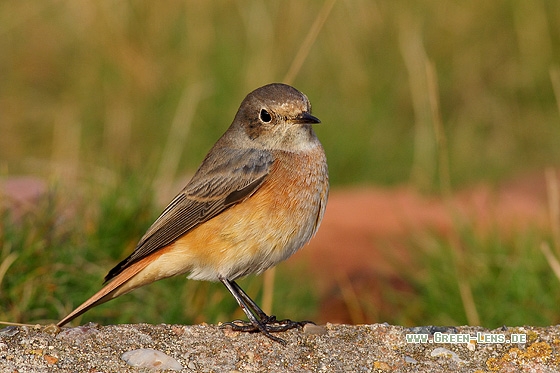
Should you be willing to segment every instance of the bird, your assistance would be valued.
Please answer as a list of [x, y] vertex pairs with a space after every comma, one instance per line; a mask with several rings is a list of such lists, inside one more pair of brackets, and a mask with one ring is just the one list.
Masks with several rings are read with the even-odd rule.
[[317, 232], [326, 208], [329, 189], [329, 180], [326, 156], [322, 145], [312, 127], [321, 121], [311, 114], [311, 105], [307, 96], [291, 86], [281, 83], [270, 83], [249, 93], [242, 102], [230, 126], [210, 150], [193, 177], [163, 211], [139, 241], [134, 251], [109, 271], [101, 289], [56, 324], [61, 327], [91, 308], [158, 280], [184, 274], [190, 279], [221, 282], [233, 296], [249, 320], [223, 323], [235, 330], [262, 333], [270, 339], [285, 344], [284, 340], [271, 334], [302, 326], [307, 322], [280, 320], [268, 315], [241, 289], [235, 280], [250, 274], [259, 274], [291, 256], [306, 244]]

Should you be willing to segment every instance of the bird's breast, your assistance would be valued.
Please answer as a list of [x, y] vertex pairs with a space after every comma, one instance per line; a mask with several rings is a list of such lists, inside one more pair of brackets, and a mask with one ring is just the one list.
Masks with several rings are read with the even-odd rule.
[[234, 279], [252, 273], [259, 273], [289, 257], [309, 241], [316, 231], [325, 211], [328, 191], [328, 174], [325, 155], [320, 144], [316, 147], [299, 153], [274, 151], [274, 160], [268, 176], [259, 189], [245, 200], [235, 205], [191, 231], [173, 244], [174, 248], [170, 252], [178, 258], [170, 259], [183, 261], [190, 266], [190, 278], [204, 280], [217, 280], [218, 276]]

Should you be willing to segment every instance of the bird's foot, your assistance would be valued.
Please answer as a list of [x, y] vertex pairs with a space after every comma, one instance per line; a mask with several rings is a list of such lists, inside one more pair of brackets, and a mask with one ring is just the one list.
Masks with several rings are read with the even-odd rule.
[[291, 329], [296, 328], [302, 327], [307, 324], [315, 324], [311, 321], [293, 321], [288, 319], [278, 320], [272, 315], [260, 320], [259, 320], [261, 325], [256, 325], [250, 321], [236, 320], [229, 322], [222, 323], [220, 327], [231, 327], [233, 331], [250, 332], [257, 332], [262, 331], [261, 326], [265, 328], [267, 332], [283, 332]]
[[294, 321], [287, 319], [281, 320], [277, 320], [275, 316], [271, 315], [261, 319], [258, 323], [252, 323], [251, 321], [237, 320], [230, 322], [223, 323], [219, 326], [223, 328], [230, 327], [232, 331], [249, 332], [261, 332], [271, 339], [276, 341], [286, 346], [286, 342], [282, 339], [271, 335], [270, 333], [279, 332], [283, 332], [295, 328], [302, 327], [308, 323], [315, 324], [310, 321]]

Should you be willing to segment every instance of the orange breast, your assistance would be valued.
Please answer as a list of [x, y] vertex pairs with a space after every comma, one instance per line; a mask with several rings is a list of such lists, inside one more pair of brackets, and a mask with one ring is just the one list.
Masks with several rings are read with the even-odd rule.
[[162, 278], [184, 272], [190, 272], [190, 278], [204, 280], [217, 280], [218, 275], [233, 279], [252, 273], [259, 273], [287, 258], [309, 241], [317, 229], [325, 209], [328, 190], [328, 176], [326, 162], [322, 147], [303, 153], [277, 152], [269, 175], [263, 184], [251, 197], [227, 210], [196, 228], [178, 240], [157, 259], [163, 270]]

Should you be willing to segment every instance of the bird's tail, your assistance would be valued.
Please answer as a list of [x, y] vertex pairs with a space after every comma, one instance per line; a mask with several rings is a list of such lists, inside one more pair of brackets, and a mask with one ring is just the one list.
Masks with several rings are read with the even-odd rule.
[[60, 327], [64, 325], [93, 307], [108, 301], [118, 296], [126, 293], [144, 284], [137, 284], [130, 286], [125, 286], [129, 281], [131, 279], [146, 267], [153, 260], [148, 257], [132, 264], [116, 276], [99, 291], [74, 310], [68, 315], [56, 324]]

